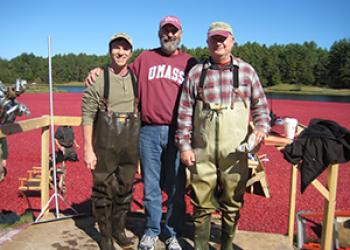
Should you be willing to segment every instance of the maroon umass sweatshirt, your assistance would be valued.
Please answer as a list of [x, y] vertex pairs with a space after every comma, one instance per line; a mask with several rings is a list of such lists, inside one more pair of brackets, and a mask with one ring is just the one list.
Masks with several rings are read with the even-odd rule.
[[138, 79], [139, 87], [139, 94], [141, 106], [141, 119], [144, 124], [155, 125], [169, 125], [173, 123], [177, 110], [176, 106], [179, 95], [179, 91], [184, 80], [185, 74], [189, 72], [190, 67], [194, 65], [195, 59], [188, 54], [180, 51], [177, 55], [165, 56], [158, 47], [158, 49], [143, 51], [130, 66]]

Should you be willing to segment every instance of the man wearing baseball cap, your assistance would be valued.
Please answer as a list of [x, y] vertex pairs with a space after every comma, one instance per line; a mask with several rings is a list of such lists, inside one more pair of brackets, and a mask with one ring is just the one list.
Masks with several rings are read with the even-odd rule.
[[113, 245], [113, 238], [121, 248], [131, 248], [134, 244], [133, 237], [126, 237], [125, 230], [126, 217], [132, 198], [133, 184], [138, 162], [138, 150], [140, 122], [137, 101], [138, 92], [135, 77], [127, 64], [132, 54], [132, 40], [127, 33], [118, 33], [111, 38], [109, 45], [109, 52], [111, 63], [97, 79], [95, 84], [85, 89], [82, 101], [82, 120], [84, 136], [84, 162], [87, 168], [91, 170], [93, 178], [92, 197], [92, 204], [93, 214], [98, 224], [101, 237], [99, 245], [102, 250], [110, 250], [115, 249]]
[[255, 143], [259, 144], [265, 137], [270, 129], [269, 124], [270, 120], [268, 107], [265, 95], [256, 73], [252, 66], [241, 59], [232, 55], [231, 51], [235, 41], [231, 25], [224, 22], [213, 22], [209, 27], [207, 35], [207, 42], [210, 56], [208, 60], [193, 67], [190, 71], [182, 89], [178, 112], [176, 139], [180, 152], [182, 162], [187, 166], [191, 173], [192, 202], [194, 209], [193, 217], [195, 228], [195, 233], [194, 237], [195, 249], [202, 250], [209, 250], [211, 215], [215, 210], [220, 210], [222, 218], [221, 241], [221, 250], [232, 250], [232, 243], [239, 217], [239, 211], [243, 204], [243, 199], [249, 174], [247, 154], [238, 151], [237, 147], [249, 137], [249, 121], [251, 113], [254, 126]]
[[185, 187], [185, 171], [180, 162], [178, 150], [174, 143], [175, 139], [176, 121], [174, 112], [176, 112], [180, 88], [188, 71], [197, 62], [189, 54], [182, 52], [179, 48], [183, 29], [179, 18], [174, 16], [166, 16], [160, 21], [158, 35], [161, 44], [160, 48], [142, 52], [132, 64], [132, 69], [140, 80], [141, 113], [142, 125], [140, 133], [140, 155], [144, 188], [144, 201], [146, 216], [146, 222], [144, 234], [141, 239], [139, 245], [140, 250], [153, 250], [161, 230], [160, 226], [162, 215], [162, 189], [167, 195], [165, 221], [162, 234], [167, 238], [165, 242], [168, 250], [182, 250], [177, 238], [179, 231], [184, 223], [185, 205], [184, 201]]
[[[180, 162], [178, 150], [174, 142], [174, 138], [176, 127], [176, 113], [180, 88], [189, 70], [197, 61], [188, 54], [183, 52], [179, 48], [183, 29], [180, 19], [175, 16], [167, 16], [160, 20], [158, 35], [161, 47], [142, 52], [130, 66], [139, 81], [139, 87], [141, 110], [141, 118], [142, 124], [140, 132], [140, 156], [143, 182], [144, 186], [144, 202], [146, 218], [145, 230], [139, 244], [139, 250], [153, 250], [161, 232], [162, 204], [162, 189], [167, 195], [165, 221], [163, 229], [167, 250], [182, 250], [177, 237], [184, 223], [185, 205], [184, 199], [185, 189], [185, 171]], [[94, 82], [95, 75], [101, 72], [97, 69], [93, 69], [85, 80], [85, 84], [88, 85]]]

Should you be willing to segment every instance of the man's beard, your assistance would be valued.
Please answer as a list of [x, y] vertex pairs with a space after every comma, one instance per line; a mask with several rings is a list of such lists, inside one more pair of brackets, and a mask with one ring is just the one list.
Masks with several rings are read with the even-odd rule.
[[161, 37], [160, 40], [162, 51], [168, 55], [169, 55], [175, 52], [177, 49], [180, 42], [180, 39], [175, 38], [171, 40], [166, 37]]

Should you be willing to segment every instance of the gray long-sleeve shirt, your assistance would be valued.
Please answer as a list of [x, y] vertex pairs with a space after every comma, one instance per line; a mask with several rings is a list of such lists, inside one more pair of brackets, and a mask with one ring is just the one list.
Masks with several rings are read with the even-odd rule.
[[[130, 74], [124, 77], [117, 75], [110, 71], [110, 81], [109, 102], [110, 108], [112, 112], [134, 112], [134, 95], [131, 76]], [[82, 125], [92, 125], [94, 121], [95, 116], [101, 104], [103, 99], [104, 87], [104, 76], [102, 73], [96, 80], [95, 84], [85, 89], [82, 100]], [[101, 105], [100, 108], [105, 109]]]

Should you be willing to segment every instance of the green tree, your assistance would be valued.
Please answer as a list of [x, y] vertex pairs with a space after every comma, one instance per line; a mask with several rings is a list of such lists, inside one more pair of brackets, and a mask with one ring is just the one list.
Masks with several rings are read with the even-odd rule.
[[281, 52], [279, 56], [280, 60], [280, 67], [282, 78], [284, 83], [298, 84], [301, 83], [310, 85], [315, 82], [314, 69], [316, 65], [317, 61], [317, 45], [313, 42], [308, 43], [304, 43], [303, 45], [297, 44], [289, 44], [285, 46], [282, 46]]
[[278, 50], [269, 48], [265, 45], [260, 45], [257, 43], [249, 43], [249, 42], [241, 46], [237, 46], [233, 48], [233, 54], [240, 57], [247, 62], [252, 65], [258, 74], [261, 82], [263, 86], [269, 86], [277, 84], [281, 82], [281, 77], [280, 72], [278, 66], [279, 59], [279, 55]]
[[328, 72], [329, 86], [336, 88], [350, 88], [350, 39], [343, 39], [337, 42], [336, 42], [331, 46], [329, 54], [328, 68]]
[[42, 80], [42, 75], [44, 66], [43, 62], [43, 58], [37, 57], [33, 54], [28, 54], [24, 53], [19, 56], [13, 59], [9, 62], [9, 70], [11, 71], [12, 77], [11, 81], [15, 81], [16, 78], [20, 78], [25, 79], [29, 82], [33, 82], [35, 78], [36, 79]]
[[13, 79], [12, 79], [11, 75], [12, 75], [11, 71], [9, 67], [9, 61], [5, 60], [0, 58], [0, 81], [2, 81], [4, 83], [11, 83]]
[[267, 50], [263, 60], [263, 73], [262, 71], [265, 80], [266, 80], [265, 86], [271, 86], [276, 85], [281, 83], [281, 75], [279, 67], [279, 47], [273, 46]]
[[320, 48], [316, 50], [317, 56], [317, 60], [314, 69], [313, 73], [315, 78], [315, 85], [326, 86], [328, 83], [327, 76], [328, 72], [327, 67], [328, 67], [329, 53], [324, 49], [320, 49]]

